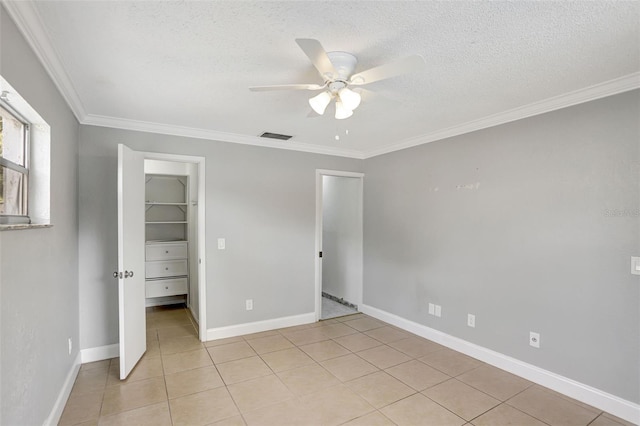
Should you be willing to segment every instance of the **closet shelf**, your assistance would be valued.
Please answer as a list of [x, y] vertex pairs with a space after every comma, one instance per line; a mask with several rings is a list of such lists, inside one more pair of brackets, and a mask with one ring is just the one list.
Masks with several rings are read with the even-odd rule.
[[186, 206], [189, 204], [187, 203], [183, 203], [163, 202], [152, 202], [149, 201], [145, 202], [145, 205], [154, 206], [156, 205], [161, 206]]

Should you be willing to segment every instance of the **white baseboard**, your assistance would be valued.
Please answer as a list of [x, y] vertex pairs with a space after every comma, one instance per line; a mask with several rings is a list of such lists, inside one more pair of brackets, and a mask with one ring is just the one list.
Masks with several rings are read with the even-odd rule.
[[119, 357], [119, 344], [112, 344], [112, 345], [83, 349], [80, 351], [82, 364], [114, 358]]
[[194, 309], [193, 310], [193, 306], [189, 306], [189, 308], [188, 308], [191, 314], [191, 319], [196, 322], [195, 323], [197, 330], [199, 327], [199, 319]]
[[50, 414], [43, 424], [46, 426], [54, 426], [58, 424], [74, 384], [80, 368], [81, 362], [81, 355], [78, 353], [69, 371]]
[[630, 422], [640, 424], [640, 405], [549, 371], [472, 343], [376, 308], [362, 304], [361, 312], [420, 336], [509, 372], [607, 412]]
[[311, 323], [315, 322], [315, 312], [310, 313], [254, 322], [235, 325], [209, 329], [207, 331], [207, 341], [238, 336], [276, 329]]

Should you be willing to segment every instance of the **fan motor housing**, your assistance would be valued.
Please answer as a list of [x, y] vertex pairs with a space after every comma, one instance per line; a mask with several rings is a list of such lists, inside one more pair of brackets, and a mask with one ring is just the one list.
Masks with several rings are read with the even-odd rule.
[[337, 80], [330, 83], [329, 82], [328, 88], [331, 93], [335, 94], [339, 92], [339, 91], [347, 86], [346, 82], [341, 80]]
[[357, 58], [353, 55], [347, 52], [337, 51], [333, 52], [327, 52], [327, 55], [334, 67], [338, 75], [330, 79], [330, 81], [348, 81], [349, 77], [354, 73], [357, 63]]

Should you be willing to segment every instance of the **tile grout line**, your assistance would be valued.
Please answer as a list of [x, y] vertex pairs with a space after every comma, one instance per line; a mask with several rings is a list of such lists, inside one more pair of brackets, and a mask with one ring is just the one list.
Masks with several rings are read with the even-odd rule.
[[[421, 337], [409, 333], [404, 337], [395, 340], [391, 340], [384, 342], [373, 337], [367, 334], [373, 331], [388, 327], [392, 330], [397, 329], [376, 319], [377, 324], [383, 324], [370, 329], [360, 330], [347, 323], [352, 322], [370, 319], [365, 315], [359, 313], [353, 315], [357, 318], [322, 324], [319, 323], [313, 327], [295, 328], [289, 332], [284, 334], [281, 329], [273, 330], [274, 334], [249, 339], [243, 336], [241, 342], [248, 346], [253, 351], [253, 355], [230, 360], [226, 362], [231, 362], [249, 358], [255, 356], [268, 368], [269, 376], [273, 376], [291, 393], [292, 397], [281, 401], [270, 403], [262, 407], [255, 408], [251, 405], [247, 412], [271, 406], [289, 400], [299, 400], [304, 395], [298, 395], [283, 381], [275, 370], [266, 361], [263, 356], [277, 352], [292, 349], [296, 349], [304, 354], [311, 359], [312, 364], [297, 366], [282, 371], [288, 371], [309, 366], [319, 367], [325, 372], [338, 380], [337, 386], [343, 386], [350, 391], [369, 404], [374, 410], [353, 418], [346, 421], [347, 423], [356, 419], [368, 416], [373, 413], [377, 413], [387, 419], [391, 420], [381, 411], [385, 408], [418, 394], [423, 396], [448, 412], [463, 420], [464, 424], [469, 423], [497, 408], [501, 406], [508, 407], [520, 413], [543, 423], [548, 425], [548, 423], [510, 404], [513, 399], [535, 387], [535, 383], [530, 382], [525, 388], [509, 396], [504, 400], [497, 398], [478, 388], [460, 379], [460, 377], [468, 373], [483, 368], [488, 364], [482, 363], [459, 374], [452, 375], [430, 364], [425, 360], [418, 359], [425, 357], [430, 354], [440, 352], [447, 348], [442, 348], [420, 355], [415, 356], [409, 353], [413, 351], [405, 346], [404, 350], [397, 348], [391, 345], [404, 340]], [[440, 385], [450, 380], [454, 380], [479, 392], [498, 401], [498, 404], [486, 410], [469, 420], [467, 420], [442, 404], [423, 393]], [[358, 392], [352, 389], [350, 383], [361, 378], [371, 376], [380, 372], [389, 375], [412, 390], [412, 394], [404, 397], [380, 407], [375, 407]], [[413, 361], [417, 361], [426, 366], [442, 374], [447, 378], [442, 381], [429, 386], [422, 390], [418, 390], [409, 385], [402, 380], [388, 373], [387, 370]], [[354, 355], [361, 361], [373, 366], [375, 370], [361, 376], [344, 381], [333, 375], [322, 363], [350, 355]], [[373, 364], [363, 357], [360, 353], [370, 350], [384, 347], [384, 350], [390, 350], [395, 351], [409, 358], [408, 360], [382, 368]], [[348, 352], [345, 354], [331, 357], [320, 361], [309, 355], [302, 347], [321, 343], [329, 341]], [[205, 350], [210, 361], [221, 380], [222, 385], [233, 402], [237, 412], [244, 423], [247, 424], [247, 420], [244, 413], [229, 390], [229, 386], [233, 385], [237, 383], [227, 384], [217, 366], [225, 363], [218, 364], [214, 362], [212, 354], [209, 350], [218, 346], [207, 347], [205, 342], [200, 342], [200, 348]], [[168, 408], [169, 420], [174, 424], [173, 414], [168, 393], [167, 377], [164, 366], [164, 356], [160, 342], [160, 329], [172, 327], [169, 325], [162, 327], [154, 327], [152, 333], [155, 333], [158, 344], [158, 349], [164, 387], [164, 394]], [[285, 342], [293, 346], [289, 348], [282, 348], [274, 350], [270, 350], [260, 353], [254, 347], [250, 342], [254, 340], [263, 339], [276, 336], [283, 338]], [[102, 396], [97, 420], [99, 421], [103, 418], [110, 417], [156, 404], [151, 403], [103, 416], [102, 413], [106, 399], [111, 368], [117, 358], [113, 358], [109, 362], [106, 372], [106, 379], [102, 388]], [[365, 348], [358, 351], [352, 350], [336, 340], [350, 336], [366, 337], [380, 344], [371, 348]], [[324, 336], [327, 339], [316, 341], [306, 342], [302, 338], [303, 344], [297, 344], [286, 335], [302, 332], [301, 336], [315, 329], [314, 333]], [[590, 425], [606, 413], [596, 409], [589, 410], [587, 406], [583, 407], [574, 403], [571, 399], [548, 392], [550, 397], [572, 404], [579, 408], [589, 411], [595, 417], [586, 424]], [[353, 330], [354, 333], [331, 337], [323, 332], [322, 328], [327, 327], [331, 327], [340, 324], [345, 325]], [[187, 311], [186, 314], [190, 324], [197, 335], [197, 330]], [[209, 389], [181, 396], [180, 398], [205, 392], [211, 389]], [[163, 324], [170, 323], [167, 319], [156, 318], [155, 321], [159, 321]], [[243, 380], [238, 383], [244, 383], [248, 381], [267, 376], [258, 376], [260, 377]], [[183, 371], [195, 370], [199, 368], [207, 368], [202, 366], [194, 368], [188, 368]], [[219, 421], [235, 417], [234, 415], [215, 420]], [[139, 379], [131, 383], [139, 382], [146, 379], [153, 379], [153, 377]], [[539, 385], [540, 390], [545, 392], [549, 390]], [[229, 342], [219, 346], [223, 346], [240, 342]], [[177, 351], [176, 354], [182, 353], [188, 351]], [[124, 383], [119, 386], [125, 386], [130, 383]], [[168, 340], [177, 336], [173, 336], [165, 339]], [[362, 325], [367, 324], [363, 321]], [[181, 373], [179, 371], [173, 374]], [[505, 370], [497, 369], [501, 371]]]
[[[550, 424], [530, 413], [528, 413], [517, 407], [509, 403], [510, 400], [532, 388], [538, 386], [543, 392], [547, 392], [544, 387], [532, 382], [532, 384], [525, 389], [512, 396], [503, 402], [509, 407], [521, 412], [543, 423]], [[566, 402], [576, 406], [582, 409], [585, 409], [561, 396], [557, 396], [556, 398], [560, 398]], [[602, 415], [603, 411], [597, 410], [601, 412], [599, 412], [594, 419], [591, 420], [586, 426], [590, 424]]]
[[164, 358], [163, 358], [160, 346], [160, 338], [159, 333], [157, 327], [155, 330], [156, 337], [158, 340], [158, 344], [160, 355], [159, 353], [161, 368], [162, 368], [164, 387], [165, 394], [167, 399], [166, 400], [167, 407], [169, 414], [169, 419], [172, 425], [174, 424], [172, 411], [169, 397], [168, 393], [168, 389], [166, 379], [166, 373], [164, 367]]

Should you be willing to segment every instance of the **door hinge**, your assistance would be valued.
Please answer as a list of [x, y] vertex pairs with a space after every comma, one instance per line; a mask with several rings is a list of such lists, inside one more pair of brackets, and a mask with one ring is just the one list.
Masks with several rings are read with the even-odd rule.
[[321, 250], [319, 253], [319, 257], [322, 258], [323, 257], [323, 253]]

